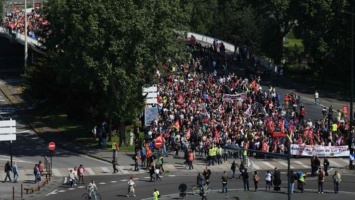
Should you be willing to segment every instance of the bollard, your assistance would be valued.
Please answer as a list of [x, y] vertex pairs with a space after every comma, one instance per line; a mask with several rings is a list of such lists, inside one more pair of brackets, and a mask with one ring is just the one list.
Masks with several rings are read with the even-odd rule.
[[21, 182], [21, 198], [23, 198], [23, 184]]
[[13, 185], [13, 200], [15, 200], [15, 187]]

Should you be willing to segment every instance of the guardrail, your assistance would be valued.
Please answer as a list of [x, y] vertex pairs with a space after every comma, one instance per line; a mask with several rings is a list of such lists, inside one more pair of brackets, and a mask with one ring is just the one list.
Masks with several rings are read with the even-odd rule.
[[226, 51], [233, 52], [235, 51], [235, 46], [232, 44], [218, 39], [207, 36], [192, 32], [187, 32], [187, 37], [190, 38], [191, 38], [192, 34], [196, 39], [196, 40], [202, 42], [207, 43], [211, 45], [213, 45], [214, 40], [218, 40], [219, 43], [223, 42], [222, 43], [224, 44], [225, 48]]
[[[20, 33], [16, 31], [11, 30], [3, 27], [0, 27], [0, 35], [1, 35], [8, 38], [9, 39], [17, 42], [21, 44], [24, 44], [25, 42], [25, 35]], [[27, 37], [27, 41], [30, 46], [37, 47], [42, 47], [42, 44], [37, 40], [30, 37]]]

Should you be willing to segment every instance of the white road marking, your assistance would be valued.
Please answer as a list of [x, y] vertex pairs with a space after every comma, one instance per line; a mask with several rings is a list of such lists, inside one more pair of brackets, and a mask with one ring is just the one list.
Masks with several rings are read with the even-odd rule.
[[95, 173], [91, 168], [87, 168], [85, 169], [89, 174], [90, 175], [95, 175]]
[[116, 183], [118, 181], [109, 181], [112, 183]]
[[173, 177], [177, 175], [168, 175], [169, 177]]
[[124, 174], [128, 174], [129, 172], [128, 171], [123, 169], [123, 166], [118, 166], [118, 169]]
[[111, 173], [111, 171], [106, 167], [101, 167], [101, 168], [103, 171], [103, 173]]
[[344, 167], [344, 165], [340, 164], [339, 163], [337, 160], [329, 160], [329, 165], [337, 168]]
[[120, 180], [123, 182], [128, 181], [127, 179], [122, 179], [124, 180]]
[[68, 188], [68, 190], [75, 190], [75, 188]]
[[51, 194], [56, 194], [57, 189], [55, 189], [55, 190], [45, 195], [46, 196], [53, 195]]
[[304, 168], [311, 168], [311, 167], [305, 164], [300, 161], [295, 161], [293, 162], [299, 165]]
[[259, 170], [262, 168], [260, 167], [259, 166], [254, 163], [256, 162], [251, 161], [252, 165], [251, 163], [252, 168], [257, 169], [255, 170]]
[[[288, 167], [288, 164], [284, 161], [280, 161], [282, 160], [276, 162], [278, 162], [278, 163], [286, 167]], [[293, 169], [295, 168], [290, 164], [291, 165], [290, 168]]]
[[58, 169], [54, 168], [52, 170], [53, 175], [59, 177], [61, 176], [61, 174]]
[[60, 190], [57, 192], [66, 192], [66, 190]]
[[276, 168], [275, 167], [275, 166], [266, 161], [263, 161], [262, 163], [267, 166], [271, 168], [272, 169]]
[[104, 182], [100, 182], [102, 183], [98, 183], [101, 185], [107, 184]]

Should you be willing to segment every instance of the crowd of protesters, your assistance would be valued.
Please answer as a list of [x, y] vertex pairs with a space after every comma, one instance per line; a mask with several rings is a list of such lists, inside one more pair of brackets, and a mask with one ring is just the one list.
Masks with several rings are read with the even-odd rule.
[[[220, 73], [212, 56], [199, 56], [192, 59], [190, 63], [183, 65], [174, 64], [170, 67], [165, 66], [161, 69], [157, 69], [158, 89], [159, 94], [158, 99], [159, 118], [149, 126], [145, 127], [145, 132], [148, 139], [144, 141], [142, 146], [145, 151], [154, 151], [154, 138], [161, 137], [164, 141], [162, 154], [167, 155], [167, 150], [175, 151], [177, 156], [179, 151], [183, 151], [188, 166], [190, 162], [189, 154], [193, 152], [208, 159], [209, 164], [222, 163], [221, 158], [225, 163], [227, 159], [226, 150], [218, 150], [226, 144], [233, 143], [237, 144], [244, 149], [242, 155], [236, 155], [245, 157], [256, 155], [247, 151], [248, 149], [260, 150], [265, 152], [284, 153], [288, 151], [288, 144], [299, 144], [333, 146], [347, 145], [348, 131], [347, 119], [341, 111], [333, 118], [324, 113], [324, 108], [319, 115], [324, 117], [317, 120], [306, 119], [306, 110], [302, 103], [300, 94], [289, 93], [282, 98], [274, 86], [261, 86], [261, 76], [246, 74], [245, 77], [239, 76], [235, 73]], [[250, 66], [260, 65], [251, 54], [249, 58]]]
[[[27, 11], [27, 18], [28, 36], [41, 42], [45, 42], [45, 37], [43, 37], [43, 34], [45, 29], [49, 22], [46, 20], [44, 18], [39, 12], [38, 8], [34, 9], [30, 10], [32, 11]], [[13, 9], [15, 10], [10, 13], [9, 13], [3, 18], [1, 26], [7, 28], [7, 29], [12, 31], [12, 33], [16, 33], [25, 34], [25, 10]]]

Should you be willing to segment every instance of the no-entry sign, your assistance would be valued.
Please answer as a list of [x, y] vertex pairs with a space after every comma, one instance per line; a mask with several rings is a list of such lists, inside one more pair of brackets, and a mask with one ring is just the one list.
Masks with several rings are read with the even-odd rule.
[[55, 149], [55, 143], [54, 142], [50, 142], [48, 145], [48, 149], [52, 151]]
[[161, 137], [157, 137], [155, 141], [155, 147], [157, 148], [161, 148], [162, 146], [162, 142]]

